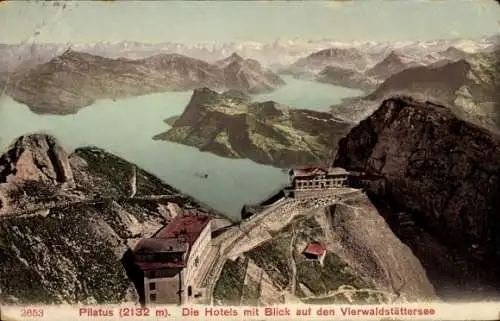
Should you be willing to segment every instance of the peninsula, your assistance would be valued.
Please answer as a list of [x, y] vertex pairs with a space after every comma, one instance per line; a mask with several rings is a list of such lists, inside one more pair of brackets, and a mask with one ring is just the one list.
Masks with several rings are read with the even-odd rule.
[[259, 102], [252, 102], [249, 96], [235, 90], [219, 93], [207, 88], [201, 88], [194, 91], [190, 101], [181, 116], [174, 121], [168, 120], [173, 126], [165, 132], [157, 135], [153, 139], [160, 140], [165, 140], [195, 147], [202, 151], [209, 152], [223, 157], [234, 158], [246, 158], [258, 163], [284, 168], [304, 164], [323, 164], [329, 159], [334, 151], [330, 146], [336, 146], [337, 141], [348, 132], [352, 124], [336, 119], [331, 113], [291, 108], [273, 101]]

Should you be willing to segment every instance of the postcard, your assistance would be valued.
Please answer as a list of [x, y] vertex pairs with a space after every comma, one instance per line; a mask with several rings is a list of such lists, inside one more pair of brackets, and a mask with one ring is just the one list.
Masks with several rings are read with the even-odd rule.
[[333, 0], [327, 1], [1, 1], [0, 7], [0, 320], [249, 320], [499, 320], [500, 308], [500, 4], [489, 0]]

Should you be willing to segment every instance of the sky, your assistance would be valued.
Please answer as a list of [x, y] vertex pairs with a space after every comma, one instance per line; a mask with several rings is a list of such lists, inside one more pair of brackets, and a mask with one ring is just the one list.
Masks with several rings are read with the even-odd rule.
[[310, 40], [329, 39], [347, 42], [373, 40], [382, 41], [427, 40], [451, 38], [474, 38], [500, 33], [500, 6], [492, 0], [367, 0], [331, 1], [98, 1], [85, 1], [67, 2], [66, 7], [54, 5], [50, 2], [9, 1], [0, 5], [0, 43], [46, 42], [57, 43], [110, 41], [114, 42], [126, 40], [151, 43], [176, 41], [190, 43], [216, 41], [220, 42], [243, 41], [269, 42], [278, 39], [291, 39], [298, 38]]

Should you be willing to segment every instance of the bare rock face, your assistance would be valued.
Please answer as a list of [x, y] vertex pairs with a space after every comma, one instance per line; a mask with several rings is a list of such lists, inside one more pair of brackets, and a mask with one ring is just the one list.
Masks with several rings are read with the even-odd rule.
[[70, 187], [74, 187], [74, 182], [72, 170], [69, 164], [68, 155], [58, 144], [54, 137], [46, 135], [38, 134], [21, 137], [13, 144], [5, 154], [0, 157], [0, 182], [9, 182], [36, 181], [60, 185], [64, 184]]
[[332, 206], [328, 211], [327, 218], [331, 232], [330, 241], [332, 249], [334, 249], [362, 275], [371, 280], [377, 287], [398, 295], [404, 295], [409, 301], [436, 300], [434, 289], [419, 261], [407, 246], [398, 239], [367, 197], [360, 197], [354, 200]]
[[[448, 108], [430, 103], [422, 103], [406, 97], [398, 97], [385, 100], [379, 109], [353, 129], [339, 144], [339, 150], [333, 165], [352, 170], [358, 170], [385, 177], [387, 188], [385, 200], [400, 211], [409, 213], [420, 226], [448, 249], [468, 262], [479, 266], [484, 277], [490, 281], [497, 282], [497, 263], [500, 257], [499, 217], [500, 201], [498, 197], [500, 190], [500, 139], [490, 132], [457, 118]], [[425, 249], [419, 248], [420, 253], [425, 253]]]

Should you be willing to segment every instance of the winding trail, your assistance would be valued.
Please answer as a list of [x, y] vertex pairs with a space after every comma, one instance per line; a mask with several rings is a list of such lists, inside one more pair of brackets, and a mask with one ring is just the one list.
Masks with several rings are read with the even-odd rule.
[[11, 212], [0, 214], [0, 220], [6, 220], [14, 218], [23, 218], [35, 216], [44, 216], [41, 212], [54, 209], [62, 209], [78, 205], [91, 205], [105, 204], [114, 201], [118, 202], [122, 201], [131, 200], [177, 200], [176, 195], [148, 195], [144, 196], [124, 197], [111, 197], [91, 199], [83, 199], [71, 201], [57, 201], [40, 206], [29, 209], [22, 211]]
[[[339, 295], [343, 295], [349, 299], [351, 295], [358, 293], [364, 293], [376, 295], [382, 295], [386, 297], [391, 301], [394, 301], [402, 298], [395, 294], [390, 292], [380, 290], [364, 289], [356, 289], [349, 286], [340, 286], [338, 289], [324, 295], [316, 296], [317, 295], [308, 296], [301, 298], [302, 300], [313, 299], [317, 299], [319, 300], [332, 298]], [[353, 303], [355, 302], [350, 302]]]

